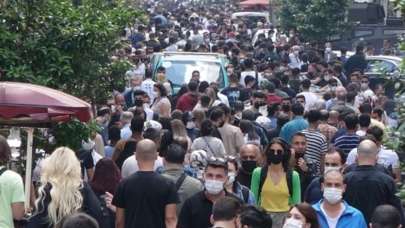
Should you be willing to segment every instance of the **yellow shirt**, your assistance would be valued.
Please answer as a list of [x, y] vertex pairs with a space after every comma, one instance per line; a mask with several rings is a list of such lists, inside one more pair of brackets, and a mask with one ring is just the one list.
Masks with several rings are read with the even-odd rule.
[[261, 207], [263, 207], [266, 211], [271, 212], [285, 212], [289, 210], [290, 209], [289, 204], [289, 192], [287, 182], [285, 174], [281, 179], [280, 182], [275, 185], [272, 180], [270, 176], [267, 176], [263, 185], [261, 195]]

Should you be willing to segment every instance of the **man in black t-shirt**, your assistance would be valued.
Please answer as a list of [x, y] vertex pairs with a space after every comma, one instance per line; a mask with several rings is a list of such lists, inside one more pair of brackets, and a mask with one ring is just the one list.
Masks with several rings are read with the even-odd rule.
[[169, 179], [161, 175], [154, 172], [154, 163], [157, 158], [157, 151], [155, 143], [147, 138], [138, 142], [136, 150], [136, 158], [139, 167], [139, 171], [125, 179], [119, 185], [117, 191], [112, 203], [117, 207], [116, 214], [116, 228], [165, 228], [175, 228], [177, 223], [176, 210], [176, 205], [178, 202], [178, 197], [174, 183]]

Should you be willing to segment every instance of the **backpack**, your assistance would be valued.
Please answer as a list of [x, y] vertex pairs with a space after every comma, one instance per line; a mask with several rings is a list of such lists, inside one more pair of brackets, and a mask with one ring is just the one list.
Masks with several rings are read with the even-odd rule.
[[[261, 168], [260, 176], [258, 186], [258, 193], [257, 195], [259, 199], [260, 197], [265, 180], [267, 176], [268, 169], [267, 165], [266, 167]], [[290, 197], [293, 195], [293, 180], [292, 182], [293, 176], [293, 170], [289, 169], [286, 174], [287, 184], [288, 189]], [[258, 201], [260, 200], [258, 199], [257, 199]]]

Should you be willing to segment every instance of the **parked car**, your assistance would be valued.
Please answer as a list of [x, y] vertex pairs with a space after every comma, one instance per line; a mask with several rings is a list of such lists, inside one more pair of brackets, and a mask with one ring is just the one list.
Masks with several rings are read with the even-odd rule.
[[233, 20], [238, 19], [250, 21], [256, 24], [259, 21], [269, 24], [271, 22], [270, 20], [270, 16], [269, 12], [236, 12], [231, 15], [231, 19]]
[[151, 62], [153, 71], [153, 79], [156, 80], [157, 69], [162, 66], [166, 68], [166, 77], [172, 84], [174, 94], [176, 94], [183, 84], [184, 85], [190, 81], [193, 71], [198, 70], [200, 73], [200, 81], [215, 82], [218, 84], [219, 89], [225, 88], [228, 84], [228, 79], [225, 67], [227, 63], [227, 59], [225, 55], [221, 54], [213, 53], [185, 52], [163, 52], [159, 53], [155, 53], [152, 58]]

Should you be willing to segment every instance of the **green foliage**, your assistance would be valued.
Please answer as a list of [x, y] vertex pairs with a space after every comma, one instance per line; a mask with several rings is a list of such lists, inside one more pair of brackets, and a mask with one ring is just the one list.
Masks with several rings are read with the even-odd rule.
[[86, 141], [90, 138], [92, 134], [100, 130], [95, 122], [93, 121], [87, 124], [83, 123], [76, 119], [69, 120], [71, 121], [57, 124], [52, 131], [56, 141], [55, 147], [66, 146], [76, 151], [80, 149], [82, 140]]
[[304, 40], [309, 41], [317, 41], [321, 42], [330, 39], [332, 36], [341, 34], [344, 32], [348, 25], [345, 21], [346, 13], [348, 6], [349, 0], [332, 0], [334, 1], [326, 0], [277, 0], [280, 2], [281, 8], [279, 13], [281, 26], [283, 30], [287, 31], [291, 29], [296, 29]]
[[73, 5], [71, 0], [11, 0], [4, 2], [0, 14], [0, 69], [5, 73], [1, 80], [20, 81], [43, 85], [59, 89], [83, 98], [89, 98], [92, 102], [99, 103], [104, 102], [112, 89], [124, 83], [124, 72], [128, 67], [128, 63], [116, 62], [111, 59], [112, 54], [123, 45], [119, 38], [123, 30], [139, 19], [143, 19], [140, 11], [125, 5], [123, 0], [117, 0], [111, 3], [105, 0], [82, 0], [79, 6]]

